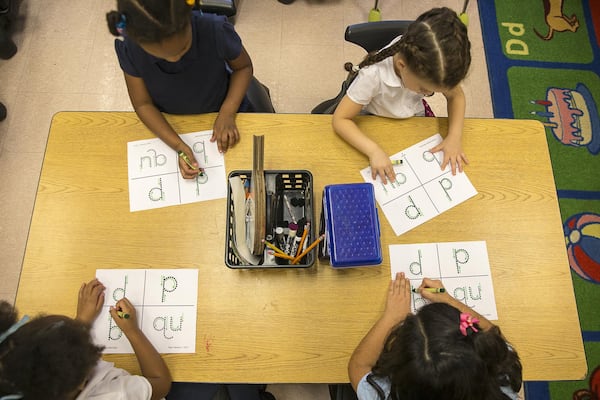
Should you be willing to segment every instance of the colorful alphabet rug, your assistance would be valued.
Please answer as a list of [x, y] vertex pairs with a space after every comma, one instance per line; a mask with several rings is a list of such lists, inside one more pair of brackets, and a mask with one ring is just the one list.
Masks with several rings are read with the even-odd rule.
[[[564, 229], [565, 241], [570, 265], [588, 365], [588, 376], [580, 381], [542, 382], [527, 382], [525, 386], [526, 398], [535, 400], [600, 399], [600, 294], [600, 54], [600, 0], [487, 0], [478, 1], [495, 118], [537, 119], [545, 126]], [[507, 150], [518, 143], [507, 143]]]

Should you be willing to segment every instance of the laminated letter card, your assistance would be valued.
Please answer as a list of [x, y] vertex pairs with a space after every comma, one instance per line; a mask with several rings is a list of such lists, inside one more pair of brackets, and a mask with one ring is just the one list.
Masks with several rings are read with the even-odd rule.
[[138, 325], [159, 353], [195, 353], [198, 280], [198, 269], [104, 269], [96, 271], [96, 277], [105, 287], [105, 301], [100, 314], [92, 327], [92, 335], [96, 344], [105, 346], [104, 353], [134, 353], [126, 337], [111, 316], [109, 309], [125, 296], [135, 307]]
[[179, 168], [179, 155], [162, 141], [158, 138], [128, 142], [128, 167], [130, 211], [136, 211], [223, 198], [227, 196], [227, 181], [223, 154], [219, 153], [216, 142], [209, 142], [213, 131], [203, 131], [180, 135], [183, 141], [192, 149], [195, 159], [204, 172], [193, 179], [184, 179], [181, 175]]
[[[498, 320], [495, 298], [487, 250], [486, 241], [470, 241], [466, 242], [454, 242], [389, 245], [392, 278], [393, 280], [398, 272], [403, 272], [410, 281], [412, 288], [417, 288], [421, 285], [423, 278], [427, 278], [441, 280], [444, 286], [450, 295], [473, 309], [490, 320]], [[412, 293], [413, 312], [429, 302], [416, 293]]]
[[475, 195], [477, 192], [464, 172], [452, 175], [451, 166], [447, 165], [445, 169], [441, 171], [441, 165], [443, 158], [443, 152], [432, 153], [428, 150], [442, 142], [442, 136], [437, 134], [389, 157], [393, 160], [402, 160], [402, 164], [394, 165], [396, 180], [383, 185], [379, 176], [374, 181], [371, 177], [371, 169], [368, 167], [360, 171], [365, 181], [373, 184], [377, 201], [396, 234], [399, 235], [429, 220]]

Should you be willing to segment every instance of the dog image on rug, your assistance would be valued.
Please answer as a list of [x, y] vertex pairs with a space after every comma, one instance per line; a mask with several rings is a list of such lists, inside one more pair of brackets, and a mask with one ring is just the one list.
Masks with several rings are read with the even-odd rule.
[[563, 7], [564, 0], [544, 0], [544, 4], [545, 20], [548, 27], [548, 33], [544, 36], [541, 34], [534, 28], [535, 33], [542, 39], [547, 41], [552, 39], [555, 32], [566, 32], [564, 31], [576, 32], [579, 27], [579, 21], [576, 15], [574, 14], [569, 17], [564, 14]]

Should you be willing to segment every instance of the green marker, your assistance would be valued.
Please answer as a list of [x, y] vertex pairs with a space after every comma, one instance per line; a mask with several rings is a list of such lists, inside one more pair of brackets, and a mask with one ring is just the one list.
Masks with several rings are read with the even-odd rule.
[[391, 160], [392, 165], [401, 165], [403, 164], [403, 160], [402, 159], [398, 159], [396, 160]]
[[[424, 288], [421, 290], [426, 291], [432, 293], [445, 293], [445, 288]], [[417, 293], [419, 293], [419, 290], [416, 288], [411, 288], [412, 292]]]
[[[190, 168], [194, 170], [198, 170], [198, 168], [193, 166], [189, 158], [183, 151], [179, 151], [178, 154]], [[203, 176], [203, 172], [201, 169], [198, 175]]]
[[117, 315], [121, 318], [125, 319], [129, 319], [130, 317], [130, 315], [129, 314], [122, 311], [117, 311]]

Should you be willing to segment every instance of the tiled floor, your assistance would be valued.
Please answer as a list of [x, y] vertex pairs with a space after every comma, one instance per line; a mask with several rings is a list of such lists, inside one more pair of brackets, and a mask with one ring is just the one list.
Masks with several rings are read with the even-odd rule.
[[[0, 124], [0, 173], [2, 181], [0, 192], [0, 271], [0, 298], [14, 302], [51, 116], [58, 111], [88, 110], [93, 111], [132, 110], [113, 48], [113, 38], [106, 28], [105, 13], [115, 7], [116, 0], [56, 0], [48, 1], [22, 0], [20, 13], [23, 17], [14, 36], [19, 52], [10, 60], [0, 60], [0, 99], [8, 108], [8, 118]], [[367, 0], [297, 0], [288, 6], [273, 0], [240, 0], [235, 26], [253, 60], [256, 76], [270, 88], [276, 110], [282, 113], [307, 113], [322, 100], [335, 96], [345, 75], [343, 64], [347, 61], [358, 62], [364, 55], [362, 49], [343, 40], [346, 25], [365, 21], [374, 2]], [[472, 69], [464, 84], [467, 101], [467, 117], [492, 117], [491, 100], [476, 2], [470, 2], [467, 12], [470, 18], [469, 33], [472, 45]], [[411, 1], [379, 0], [379, 6], [383, 19], [412, 19], [440, 3], [432, 0]], [[323, 385], [271, 385], [270, 390], [280, 399], [329, 399], [327, 387]], [[446, 116], [444, 99], [438, 94], [430, 102], [437, 116]], [[458, 11], [462, 8], [463, 0], [449, 0], [444, 4]]]

